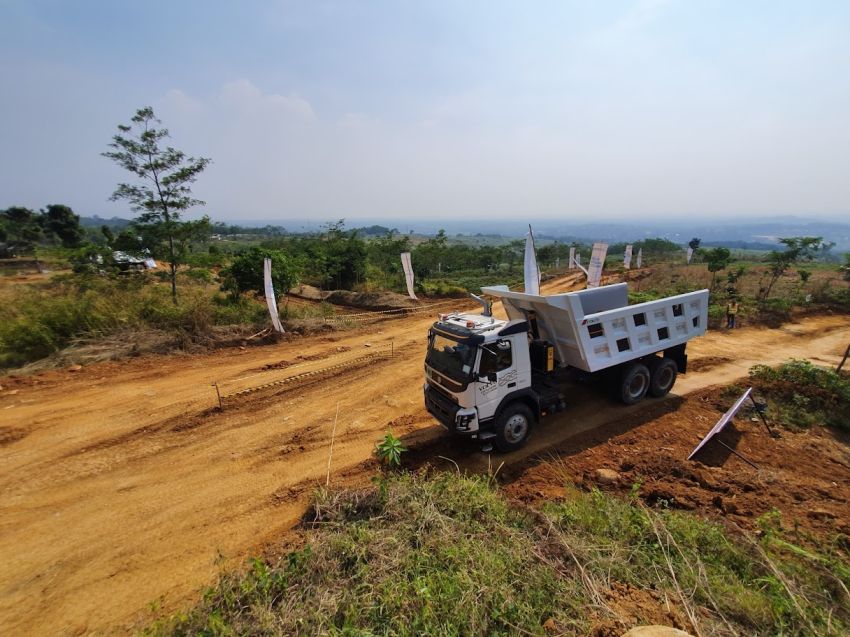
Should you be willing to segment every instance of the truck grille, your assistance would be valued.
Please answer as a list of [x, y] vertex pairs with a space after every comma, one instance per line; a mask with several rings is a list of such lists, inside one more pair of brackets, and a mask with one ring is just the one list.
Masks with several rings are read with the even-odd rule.
[[457, 414], [459, 406], [429, 384], [425, 387], [425, 402], [426, 408], [430, 414], [436, 418], [440, 423], [450, 429], [454, 429]]
[[457, 393], [462, 391], [467, 387], [463, 384], [459, 383], [436, 371], [430, 368], [426, 367], [426, 374], [433, 385], [440, 385], [448, 391]]

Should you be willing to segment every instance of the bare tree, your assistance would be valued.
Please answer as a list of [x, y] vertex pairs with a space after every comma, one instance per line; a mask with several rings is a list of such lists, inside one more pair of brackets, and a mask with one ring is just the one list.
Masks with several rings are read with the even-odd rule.
[[165, 246], [165, 254], [170, 267], [172, 298], [177, 303], [176, 274], [182, 250], [175, 250], [175, 241], [181, 236], [184, 223], [180, 221], [180, 215], [191, 207], [205, 203], [193, 198], [190, 185], [212, 160], [205, 158], [188, 157], [181, 151], [169, 146], [162, 148], [161, 143], [170, 136], [167, 129], [158, 127], [161, 123], [150, 106], [138, 110], [131, 120], [131, 125], [118, 125], [119, 133], [113, 136], [113, 141], [109, 145], [112, 150], [102, 154], [133, 174], [138, 178], [138, 184], [119, 183], [110, 200], [128, 200], [139, 214], [136, 225], [145, 227], [145, 234], [154, 238], [159, 245], [147, 246], [156, 250]]

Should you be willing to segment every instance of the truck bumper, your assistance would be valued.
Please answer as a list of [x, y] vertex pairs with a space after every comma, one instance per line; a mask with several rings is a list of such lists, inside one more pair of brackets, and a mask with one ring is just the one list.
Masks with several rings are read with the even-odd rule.
[[426, 383], [424, 389], [425, 406], [429, 413], [448, 430], [461, 435], [473, 435], [478, 433], [479, 427], [476, 408], [462, 408], [438, 391], [432, 388]]

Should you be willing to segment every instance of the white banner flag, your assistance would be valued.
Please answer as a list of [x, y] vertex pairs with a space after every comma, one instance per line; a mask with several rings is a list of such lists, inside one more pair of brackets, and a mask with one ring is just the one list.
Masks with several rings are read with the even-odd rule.
[[626, 246], [624, 256], [624, 269], [630, 269], [633, 248], [634, 247], [630, 244]]
[[583, 269], [581, 265], [581, 258], [580, 253], [576, 253], [574, 262], [576, 266]]
[[594, 243], [588, 269], [588, 273], [587, 288], [599, 286], [606, 255], [607, 255], [608, 244], [602, 243]]
[[271, 271], [271, 259], [265, 257], [264, 262], [264, 289], [267, 304], [275, 331], [283, 334], [284, 330], [280, 322], [275, 293], [273, 287]]
[[636, 265], [639, 270], [642, 266], [642, 247], [640, 247], [637, 256]]
[[687, 263], [689, 264], [691, 261], [693, 254], [694, 250], [690, 247], [688, 247], [687, 250]]
[[569, 254], [569, 262], [568, 269], [575, 269], [575, 247], [570, 247]]
[[410, 297], [415, 300], [418, 300], [414, 292], [414, 274], [412, 269], [411, 256], [410, 252], [403, 252], [400, 256], [405, 276], [408, 293]]
[[536, 261], [536, 255], [531, 227], [530, 224], [525, 247], [524, 264], [524, 290], [526, 294], [540, 295], [539, 284], [540, 276]]

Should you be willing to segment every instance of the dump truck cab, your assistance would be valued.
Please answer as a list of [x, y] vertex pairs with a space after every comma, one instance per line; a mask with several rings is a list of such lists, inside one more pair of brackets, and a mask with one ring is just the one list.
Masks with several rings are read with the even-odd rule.
[[[531, 388], [532, 378], [527, 322], [523, 320], [506, 321], [489, 316], [457, 313], [441, 316], [429, 332], [425, 364], [426, 380], [424, 388], [426, 408], [446, 428], [459, 434], [487, 438], [483, 430], [491, 428], [493, 422], [508, 403], [520, 402], [526, 406], [530, 419], [536, 421], [539, 416], [539, 400]], [[531, 422], [518, 423], [520, 429], [530, 427]], [[523, 439], [527, 431], [516, 431]]]

